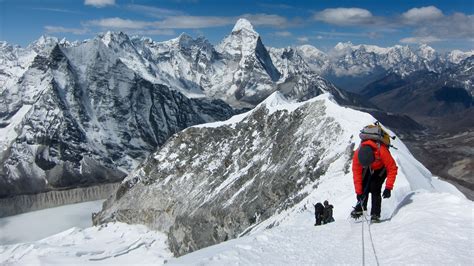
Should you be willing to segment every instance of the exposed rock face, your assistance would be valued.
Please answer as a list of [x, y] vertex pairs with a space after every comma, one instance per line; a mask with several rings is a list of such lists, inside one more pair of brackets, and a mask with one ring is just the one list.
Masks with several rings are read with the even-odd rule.
[[195, 250], [236, 237], [261, 221], [297, 203], [318, 184], [318, 179], [336, 160], [345, 167], [339, 170], [348, 172], [353, 146], [349, 132], [345, 132], [328, 108], [333, 108], [336, 104], [327, 99], [312, 100], [304, 104], [290, 104], [279, 94], [274, 94], [252, 111], [232, 118], [230, 122], [220, 122], [189, 128], [172, 137], [165, 145], [146, 160], [143, 165], [125, 179], [116, 193], [104, 204], [104, 208], [94, 219], [95, 224], [114, 220], [132, 223], [142, 223], [159, 230], [168, 232], [170, 248], [177, 255], [182, 255]]
[[173, 134], [192, 125], [225, 119], [234, 114], [234, 110], [220, 100], [200, 99], [189, 99], [177, 91], [172, 91], [163, 85], [153, 84], [137, 75], [119, 59], [111, 61], [113, 51], [104, 48], [102, 42], [96, 41], [88, 45], [91, 52], [84, 57], [95, 57], [85, 65], [82, 57], [74, 57], [78, 53], [85, 53], [84, 47], [62, 48], [57, 44], [47, 58], [37, 54], [30, 68], [14, 87], [4, 90], [1, 95], [0, 117], [2, 121], [2, 132], [0, 160], [2, 164], [0, 171], [0, 197], [41, 192], [57, 188], [67, 188], [119, 181], [153, 150], [164, 142]]

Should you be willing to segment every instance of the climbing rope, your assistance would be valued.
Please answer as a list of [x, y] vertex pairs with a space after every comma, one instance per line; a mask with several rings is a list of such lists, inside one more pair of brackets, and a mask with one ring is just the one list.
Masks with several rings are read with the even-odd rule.
[[361, 234], [362, 238], [362, 265], [366, 266], [365, 265], [365, 251], [364, 236], [364, 222], [362, 222], [362, 236]]
[[[364, 218], [368, 225], [368, 230], [370, 238], [372, 248], [376, 262], [377, 266], [379, 266], [379, 262], [378, 257], [376, 252], [374, 243], [371, 231], [371, 224], [364, 212]], [[364, 241], [362, 241], [362, 245], [364, 246]], [[362, 226], [362, 234], [363, 232], [363, 225]], [[366, 255], [363, 255], [363, 259], [364, 257]], [[363, 234], [362, 237], [363, 239]], [[363, 224], [365, 223], [361, 223]]]

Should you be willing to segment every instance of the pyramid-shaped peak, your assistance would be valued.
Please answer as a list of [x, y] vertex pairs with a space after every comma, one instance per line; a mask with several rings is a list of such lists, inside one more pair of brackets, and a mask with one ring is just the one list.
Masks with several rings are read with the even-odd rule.
[[234, 27], [232, 31], [233, 32], [242, 31], [240, 30], [245, 30], [255, 32], [255, 31], [252, 24], [251, 25], [250, 21], [244, 18], [239, 18]]

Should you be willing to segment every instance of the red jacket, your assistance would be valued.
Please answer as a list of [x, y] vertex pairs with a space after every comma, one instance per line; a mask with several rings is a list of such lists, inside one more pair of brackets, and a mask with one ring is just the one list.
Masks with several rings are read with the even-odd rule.
[[[387, 174], [386, 184], [386, 188], [392, 190], [397, 174], [398, 168], [389, 150], [385, 144], [381, 143], [380, 146], [375, 142], [371, 140], [366, 140], [361, 143], [361, 145], [370, 145], [375, 152], [374, 156], [375, 160], [371, 165], [371, 169], [376, 170], [382, 169], [385, 166]], [[363, 171], [363, 166], [359, 163], [358, 154], [359, 149], [357, 149], [354, 154], [353, 159], [352, 166], [354, 186], [356, 191], [357, 195], [363, 194], [363, 176], [362, 178]]]

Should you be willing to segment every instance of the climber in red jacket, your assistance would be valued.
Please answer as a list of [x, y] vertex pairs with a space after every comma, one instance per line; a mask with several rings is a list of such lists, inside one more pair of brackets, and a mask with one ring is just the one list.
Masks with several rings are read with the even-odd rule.
[[[371, 221], [376, 222], [380, 221], [381, 205], [381, 194], [385, 198], [389, 198], [391, 194], [397, 174], [398, 168], [386, 144], [372, 140], [364, 140], [354, 154], [352, 168], [354, 185], [357, 196], [358, 203], [351, 215], [354, 218], [359, 218], [362, 214], [362, 209], [367, 210], [368, 194], [371, 193]], [[382, 185], [386, 179], [385, 190], [381, 193]]]

